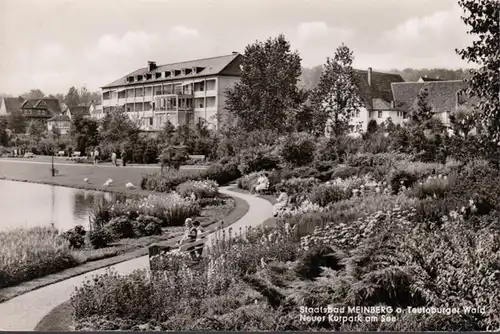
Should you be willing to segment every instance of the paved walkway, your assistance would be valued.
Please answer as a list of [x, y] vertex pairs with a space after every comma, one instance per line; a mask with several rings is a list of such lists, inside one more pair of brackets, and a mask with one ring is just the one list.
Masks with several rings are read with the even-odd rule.
[[[47, 286], [27, 293], [0, 304], [0, 330], [9, 331], [33, 331], [38, 322], [49, 312], [54, 308], [70, 299], [71, 293], [87, 279], [96, 274], [105, 273], [106, 267], [98, 270]], [[249, 210], [242, 218], [232, 225], [233, 231], [238, 231], [241, 226], [244, 230], [248, 226], [257, 227], [267, 219], [272, 216], [272, 206], [268, 201], [255, 196], [231, 191], [226, 187], [222, 187], [219, 192], [241, 198], [249, 203]], [[137, 269], [147, 268], [149, 265], [149, 258], [145, 256], [110, 266], [121, 274], [128, 274]], [[207, 237], [211, 238], [211, 234]]]
[[[0, 162], [14, 163], [31, 164], [35, 164], [50, 165], [53, 163], [50, 161], [41, 161], [37, 160], [5, 158], [0, 158]], [[61, 162], [61, 158], [57, 159], [54, 159], [54, 166], [62, 166], [83, 167], [94, 166], [93, 164], [66, 162]], [[124, 167], [119, 165], [120, 168], [129, 168], [160, 169], [160, 165], [156, 164], [128, 164]], [[207, 166], [199, 165], [186, 165], [179, 168], [182, 169], [201, 169], [199, 170], [207, 169]], [[99, 167], [112, 168], [114, 169], [118, 167], [110, 163], [106, 162], [102, 163], [102, 162], [97, 165]]]

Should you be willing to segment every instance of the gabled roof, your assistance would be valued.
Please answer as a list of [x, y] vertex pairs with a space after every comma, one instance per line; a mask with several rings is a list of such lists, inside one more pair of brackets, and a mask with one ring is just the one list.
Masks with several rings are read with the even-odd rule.
[[22, 97], [16, 97], [18, 98], [10, 97], [4, 97], [3, 100], [5, 105], [5, 109], [7, 113], [12, 113], [20, 110], [23, 102], [24, 101]]
[[358, 88], [360, 96], [368, 109], [376, 109], [384, 105], [383, 101], [391, 103], [390, 102], [394, 100], [391, 88], [391, 84], [397, 82], [404, 82], [404, 79], [398, 74], [394, 74], [372, 71], [371, 76], [371, 86], [368, 82], [368, 71], [364, 70], [354, 70], [357, 81], [356, 84]]
[[[147, 67], [141, 68], [101, 88], [108, 88], [124, 86], [133, 86], [139, 84], [151, 83], [172, 80], [186, 79], [227, 73], [221, 73], [234, 62], [239, 62], [241, 59], [241, 55], [237, 53], [232, 53], [234, 54], [208, 58], [169, 64], [158, 66], [150, 72]], [[154, 79], [155, 78], [154, 74], [160, 72], [162, 73], [167, 71], [180, 70], [184, 68], [191, 69], [195, 67], [204, 68], [200, 72], [183, 75], [182, 74], [171, 78], [166, 78]], [[135, 81], [131, 83], [126, 80], [129, 76], [145, 75], [147, 74], [153, 74], [153, 79], [150, 80]], [[239, 71], [235, 71], [232, 67], [230, 71], [228, 70], [228, 75], [238, 75]]]
[[401, 108], [406, 111], [410, 111], [411, 107], [415, 105], [417, 96], [422, 89], [427, 89], [429, 95], [428, 96], [427, 100], [430, 106], [433, 107], [434, 112], [444, 112], [453, 110], [457, 105], [457, 92], [458, 92], [466, 88], [466, 84], [460, 80], [453, 80], [451, 81], [412, 82], [400, 83], [392, 83], [392, 89], [395, 100], [401, 104]]
[[78, 116], [90, 116], [90, 114], [89, 107], [83, 106], [75, 106], [75, 107], [68, 108], [70, 113], [73, 117]]
[[45, 98], [43, 99], [29, 99], [24, 101], [21, 106], [21, 109], [42, 109], [50, 111], [53, 114], [60, 114], [61, 112], [61, 107], [59, 101], [56, 99]]

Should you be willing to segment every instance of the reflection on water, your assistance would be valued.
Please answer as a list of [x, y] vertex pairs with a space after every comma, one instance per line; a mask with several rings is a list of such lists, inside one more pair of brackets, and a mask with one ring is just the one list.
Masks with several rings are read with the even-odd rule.
[[67, 230], [77, 225], [82, 225], [87, 229], [89, 222], [89, 215], [94, 205], [101, 200], [112, 202], [124, 200], [125, 196], [115, 194], [62, 187], [29, 183], [0, 180], [0, 230], [5, 230], [18, 227], [48, 226], [52, 224], [61, 231]]

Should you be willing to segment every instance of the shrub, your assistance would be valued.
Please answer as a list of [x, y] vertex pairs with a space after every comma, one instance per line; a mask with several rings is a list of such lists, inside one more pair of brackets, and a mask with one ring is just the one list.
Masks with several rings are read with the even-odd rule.
[[196, 199], [208, 198], [212, 198], [218, 195], [218, 184], [214, 181], [208, 180], [203, 181], [187, 181], [179, 185], [176, 190], [182, 197], [190, 197], [193, 193]]
[[336, 185], [324, 184], [320, 184], [319, 186], [315, 187], [312, 191], [309, 196], [311, 202], [320, 205], [322, 208], [328, 205], [350, 197], [342, 188]]
[[337, 178], [344, 179], [355, 176], [359, 175], [361, 170], [359, 167], [355, 167], [346, 165], [337, 165], [333, 170], [331, 177], [332, 180]]
[[239, 163], [238, 168], [242, 175], [248, 174], [252, 172], [257, 172], [259, 171], [277, 169], [279, 162], [279, 158], [273, 153], [274, 147], [270, 146], [259, 146], [246, 149], [239, 153], [237, 157]]
[[443, 176], [439, 175], [438, 177], [430, 177], [426, 180], [413, 185], [413, 187], [409, 190], [408, 195], [419, 198], [433, 197], [437, 197], [441, 198], [445, 196], [450, 182], [447, 176]]
[[173, 190], [180, 184], [187, 181], [191, 180], [202, 179], [206, 171], [192, 171], [188, 172], [184, 171], [169, 170], [162, 173], [151, 174], [143, 176], [141, 180], [141, 189], [146, 190], [161, 192], [169, 192]]
[[151, 216], [144, 215], [140, 215], [133, 223], [134, 235], [138, 237], [143, 236], [162, 235], [162, 221], [158, 218]]
[[284, 140], [280, 153], [283, 158], [285, 162], [292, 166], [301, 166], [306, 165], [310, 163], [314, 160], [315, 144], [314, 138], [307, 134], [303, 133], [299, 133], [288, 136]]
[[122, 203], [115, 203], [112, 209], [113, 215], [118, 216], [122, 215], [128, 212], [135, 212], [136, 216], [145, 215], [156, 217], [162, 221], [163, 226], [178, 226], [183, 224], [186, 218], [198, 215], [200, 211], [199, 205], [195, 202], [189, 199], [184, 198], [177, 193], [172, 193], [164, 195], [149, 195], [148, 197], [137, 199], [129, 199]]
[[210, 165], [208, 169], [202, 173], [201, 178], [212, 180], [216, 182], [220, 185], [224, 185], [228, 183], [232, 182], [238, 179], [242, 175], [239, 169], [238, 170], [238, 165], [233, 162], [230, 162], [226, 164], [220, 164], [218, 163]]
[[109, 233], [105, 228], [99, 228], [97, 229], [91, 230], [87, 235], [88, 239], [90, 243], [94, 248], [95, 249], [103, 248], [107, 246], [111, 241], [112, 237]]
[[248, 191], [252, 191], [254, 190], [258, 180], [261, 176], [265, 175], [265, 172], [255, 172], [243, 176], [237, 180], [237, 184], [240, 189], [243, 189]]
[[105, 226], [109, 232], [112, 238], [116, 239], [129, 238], [135, 237], [134, 236], [133, 224], [127, 215], [123, 215], [111, 219]]
[[74, 228], [67, 231], [61, 234], [61, 237], [65, 239], [69, 242], [70, 247], [74, 249], [79, 249], [83, 247], [85, 243], [85, 238], [86, 232], [83, 227], [84, 226], [79, 225]]
[[276, 185], [276, 190], [279, 192], [284, 192], [290, 196], [297, 195], [303, 198], [315, 187], [320, 184], [318, 179], [312, 178], [296, 178], [294, 177], [283, 181]]
[[389, 183], [394, 194], [398, 193], [401, 189], [406, 189], [410, 187], [416, 182], [417, 182], [418, 178], [412, 173], [400, 170], [398, 172], [397, 170], [392, 172], [389, 176]]

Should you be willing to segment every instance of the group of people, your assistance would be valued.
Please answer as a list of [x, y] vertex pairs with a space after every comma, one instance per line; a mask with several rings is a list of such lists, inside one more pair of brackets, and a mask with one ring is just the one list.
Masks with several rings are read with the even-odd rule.
[[[194, 242], [199, 239], [204, 239], [204, 236], [200, 236], [204, 231], [199, 221], [197, 220], [193, 221], [190, 217], [185, 220], [185, 231], [183, 236], [179, 242], [179, 244], [188, 243]], [[203, 244], [198, 246], [194, 246], [186, 250], [190, 252], [190, 254], [193, 259], [198, 259], [201, 257], [203, 250]]]
[[[95, 150], [91, 150], [90, 155], [90, 156], [93, 161], [94, 165], [97, 165], [99, 161], [99, 153], [100, 155], [98, 148], [95, 148]], [[119, 166], [117, 159], [117, 153], [113, 151], [111, 154], [111, 160], [113, 165], [115, 166]], [[123, 166], [126, 166], [126, 152], [127, 151], [123, 150], [121, 156]]]

